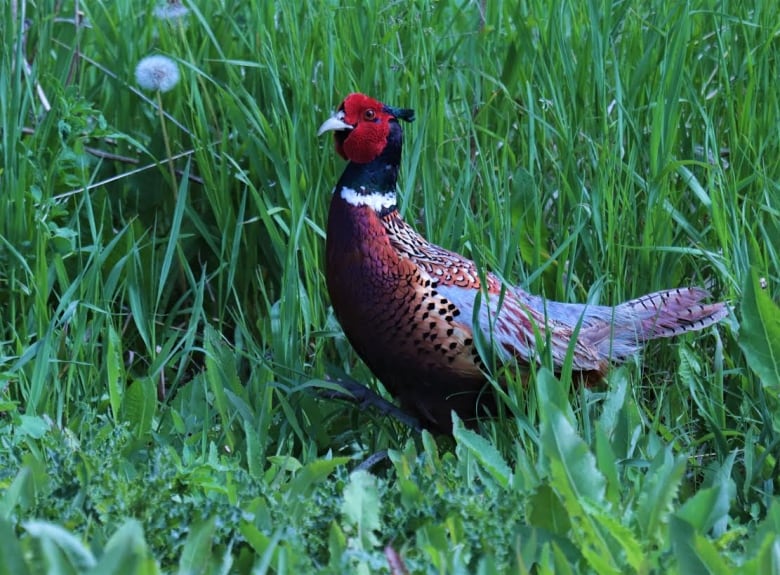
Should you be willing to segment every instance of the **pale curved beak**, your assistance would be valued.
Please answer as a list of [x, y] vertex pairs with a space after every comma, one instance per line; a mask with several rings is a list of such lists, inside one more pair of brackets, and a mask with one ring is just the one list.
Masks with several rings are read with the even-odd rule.
[[353, 126], [343, 121], [344, 113], [343, 111], [338, 111], [321, 125], [317, 133], [317, 137], [328, 131], [335, 131], [352, 130]]

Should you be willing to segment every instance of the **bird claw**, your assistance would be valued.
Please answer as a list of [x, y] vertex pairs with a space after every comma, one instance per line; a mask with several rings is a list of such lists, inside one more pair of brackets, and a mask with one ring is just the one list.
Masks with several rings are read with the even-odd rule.
[[372, 407], [382, 415], [391, 417], [410, 428], [416, 431], [420, 432], [423, 428], [419, 421], [413, 416], [394, 404], [378, 395], [375, 391], [353, 379], [346, 377], [341, 377], [332, 381], [342, 388], [344, 392], [328, 389], [319, 391], [321, 397], [354, 403], [361, 409]]

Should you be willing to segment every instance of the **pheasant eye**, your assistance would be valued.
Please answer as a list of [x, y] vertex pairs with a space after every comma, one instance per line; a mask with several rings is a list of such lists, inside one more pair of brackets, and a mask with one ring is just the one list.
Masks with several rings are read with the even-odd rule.
[[376, 112], [372, 109], [368, 109], [363, 113], [364, 120], [371, 121], [376, 117]]

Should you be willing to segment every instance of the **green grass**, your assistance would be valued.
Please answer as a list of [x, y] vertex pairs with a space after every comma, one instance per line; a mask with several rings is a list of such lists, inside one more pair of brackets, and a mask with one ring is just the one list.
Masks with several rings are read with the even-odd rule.
[[[773, 2], [542, 2], [198, 2], [182, 24], [162, 22], [138, 2], [4, 2], [0, 103], [0, 573], [390, 573], [384, 547], [391, 544], [412, 573], [777, 573], [780, 539], [780, 308], [780, 53], [776, 12]], [[660, 288], [697, 284], [734, 303], [734, 316], [717, 328], [650, 346], [642, 359], [612, 371], [603, 388], [581, 389], [541, 367], [527, 387], [510, 380], [501, 417], [470, 431], [457, 424], [454, 440], [415, 434], [379, 413], [317, 395], [343, 372], [384, 392], [349, 347], [329, 307], [322, 258], [329, 195], [343, 165], [317, 127], [351, 90], [417, 110], [417, 121], [407, 127], [400, 193], [405, 217], [431, 240], [467, 255], [512, 282], [559, 300], [614, 303]], [[144, 92], [134, 83], [136, 62], [154, 52], [177, 60], [182, 81], [167, 93]], [[390, 460], [368, 472], [355, 470], [361, 461], [387, 448]]]

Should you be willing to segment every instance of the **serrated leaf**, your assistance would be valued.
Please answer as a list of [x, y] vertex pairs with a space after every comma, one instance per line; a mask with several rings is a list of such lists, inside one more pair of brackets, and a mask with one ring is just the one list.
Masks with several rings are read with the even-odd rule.
[[205, 330], [204, 338], [205, 342], [205, 377], [213, 396], [213, 403], [220, 417], [225, 424], [226, 442], [232, 450], [236, 444], [236, 439], [232, 427], [227, 423], [231, 421], [231, 412], [226, 391], [239, 387], [239, 382], [234, 357], [219, 334], [212, 326], [207, 324]]
[[243, 425], [245, 433], [246, 447], [246, 457], [248, 470], [251, 476], [256, 479], [261, 479], [263, 476], [263, 468], [262, 463], [264, 451], [256, 429], [252, 427], [249, 421], [244, 418]]
[[123, 414], [126, 421], [130, 424], [137, 438], [141, 438], [151, 431], [152, 425], [156, 411], [157, 405], [157, 390], [154, 381], [149, 378], [143, 378], [134, 381], [125, 391], [123, 399]]
[[645, 537], [654, 541], [662, 541], [664, 534], [661, 527], [666, 521], [673, 508], [673, 501], [677, 498], [678, 492], [686, 466], [686, 459], [683, 455], [674, 459], [671, 446], [658, 453], [651, 463], [640, 491], [636, 511], [636, 518], [642, 533]]
[[109, 325], [105, 360], [106, 364], [107, 384], [109, 395], [109, 402], [114, 420], [119, 422], [125, 379], [125, 370], [121, 355], [123, 355], [121, 341], [118, 334], [112, 325]]
[[380, 530], [381, 526], [380, 517], [381, 504], [378, 487], [377, 479], [366, 470], [359, 470], [351, 473], [349, 482], [344, 490], [341, 510], [346, 520], [354, 525], [357, 529], [360, 548], [364, 550], [370, 550], [380, 542], [374, 532]]
[[458, 444], [466, 449], [480, 464], [501, 487], [505, 489], [512, 485], [512, 474], [511, 470], [494, 445], [480, 435], [464, 427], [462, 422], [453, 411], [452, 417], [453, 421], [453, 435]]
[[633, 531], [628, 527], [622, 524], [617, 517], [606, 512], [602, 509], [591, 506], [586, 504], [589, 514], [596, 522], [602, 526], [604, 532], [608, 534], [620, 547], [624, 555], [626, 560], [633, 570], [637, 572], [643, 572], [642, 565], [646, 556], [642, 545], [636, 538]]
[[742, 317], [742, 323], [739, 334], [739, 344], [751, 369], [760, 377], [764, 388], [768, 388], [774, 393], [780, 392], [780, 309], [762, 289], [758, 288], [758, 274], [753, 270], [745, 280], [741, 305]]
[[596, 459], [561, 410], [554, 405], [545, 406], [546, 416], [543, 421], [541, 435], [543, 454], [547, 459], [552, 479], [550, 485], [559, 495], [563, 504], [572, 517], [572, 537], [588, 563], [597, 573], [619, 573], [619, 563], [600, 528], [589, 515], [586, 509], [607, 505], [604, 499], [606, 487], [606, 481], [596, 464]]

